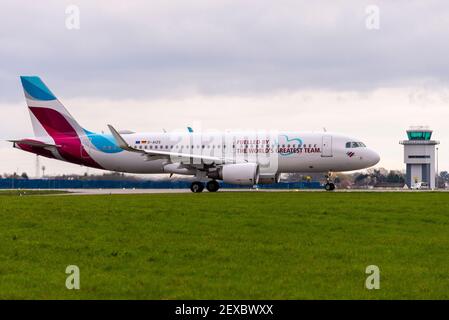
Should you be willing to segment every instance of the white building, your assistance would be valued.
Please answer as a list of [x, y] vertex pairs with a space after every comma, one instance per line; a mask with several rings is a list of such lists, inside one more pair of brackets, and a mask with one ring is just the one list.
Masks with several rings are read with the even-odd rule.
[[426, 182], [430, 189], [434, 189], [436, 180], [435, 157], [435, 146], [439, 144], [439, 141], [431, 140], [432, 132], [428, 127], [418, 126], [420, 127], [411, 127], [407, 132], [408, 140], [400, 141], [400, 144], [404, 145], [404, 162], [406, 165], [406, 183], [409, 188], [416, 187], [416, 185]]

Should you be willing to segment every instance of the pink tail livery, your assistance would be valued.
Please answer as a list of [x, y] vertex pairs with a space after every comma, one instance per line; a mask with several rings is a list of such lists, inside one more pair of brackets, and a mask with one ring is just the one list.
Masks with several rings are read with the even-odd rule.
[[[48, 157], [57, 158], [78, 164], [101, 168], [101, 167], [87, 152], [82, 142], [84, 139], [87, 142], [85, 130], [79, 125], [62, 104], [43, 82], [38, 76], [20, 76], [26, 100], [30, 113], [35, 139], [31, 140], [29, 139], [16, 142], [16, 146], [24, 150], [43, 155]], [[40, 146], [39, 142], [45, 146]], [[35, 141], [30, 144], [29, 141]]]

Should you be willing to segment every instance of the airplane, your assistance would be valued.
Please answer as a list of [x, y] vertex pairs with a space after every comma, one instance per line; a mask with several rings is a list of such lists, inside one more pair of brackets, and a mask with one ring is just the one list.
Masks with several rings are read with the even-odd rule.
[[9, 140], [15, 148], [41, 156], [99, 169], [111, 171], [141, 174], [175, 174], [195, 176], [190, 188], [193, 193], [201, 192], [206, 188], [210, 192], [217, 192], [220, 187], [219, 181], [226, 183], [249, 186], [280, 182], [280, 173], [309, 172], [326, 172], [325, 190], [330, 191], [336, 189], [331, 174], [337, 172], [358, 170], [373, 166], [379, 162], [380, 156], [358, 139], [339, 134], [327, 132], [283, 132], [277, 131], [255, 132], [198, 132], [189, 127], [187, 131], [173, 132], [148, 132], [138, 133], [128, 130], [116, 130], [112, 125], [108, 125], [110, 133], [94, 133], [81, 126], [38, 76], [20, 76], [34, 132], [34, 137], [15, 140]]

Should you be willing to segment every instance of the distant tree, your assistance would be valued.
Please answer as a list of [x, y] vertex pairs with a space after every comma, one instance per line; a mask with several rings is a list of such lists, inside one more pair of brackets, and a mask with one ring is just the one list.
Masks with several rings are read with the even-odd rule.
[[388, 174], [388, 170], [384, 168], [368, 168], [366, 171], [368, 175], [376, 177], [385, 176]]
[[449, 172], [445, 171], [442, 171], [438, 176], [438, 180], [437, 178], [438, 184], [438, 188], [445, 188], [448, 183], [449, 185]]
[[28, 179], [28, 176], [26, 172], [23, 172], [21, 175], [22, 178], [24, 179]]
[[441, 180], [443, 180], [445, 182], [449, 182], [449, 172], [447, 171], [442, 171], [439, 176]]
[[386, 178], [386, 182], [391, 183], [404, 183], [405, 181], [403, 174], [397, 171], [391, 170], [388, 174]]
[[366, 181], [369, 176], [368, 174], [361, 173], [357, 175], [354, 180], [355, 184], [360, 185], [366, 184]]

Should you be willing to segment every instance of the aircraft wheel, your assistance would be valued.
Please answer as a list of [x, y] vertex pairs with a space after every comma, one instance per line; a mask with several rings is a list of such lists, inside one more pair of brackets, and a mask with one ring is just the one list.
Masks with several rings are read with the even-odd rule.
[[327, 191], [331, 191], [335, 189], [335, 184], [333, 183], [326, 183], [325, 186], [325, 190]]
[[206, 189], [210, 192], [214, 192], [218, 191], [220, 187], [218, 182], [215, 180], [210, 180], [212, 181], [208, 181], [206, 185]]
[[194, 181], [194, 183], [193, 181], [190, 188], [193, 193], [198, 193], [202, 192], [204, 188], [204, 184], [203, 183], [198, 181]]

